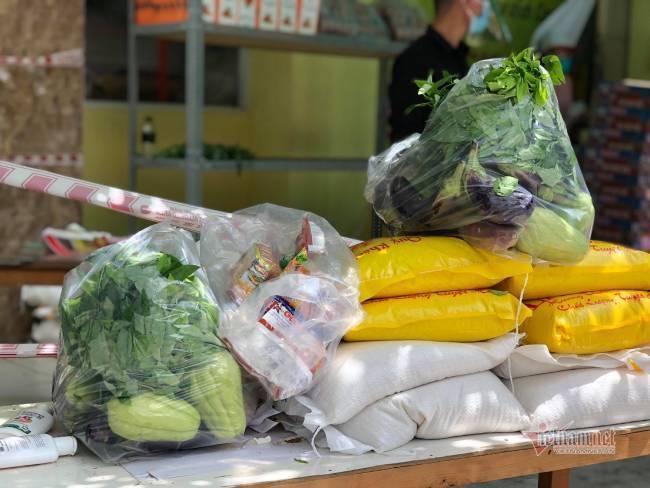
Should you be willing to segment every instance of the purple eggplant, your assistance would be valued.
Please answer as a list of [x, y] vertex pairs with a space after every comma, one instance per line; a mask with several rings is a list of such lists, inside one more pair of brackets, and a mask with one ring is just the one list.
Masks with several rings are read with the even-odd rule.
[[480, 176], [475, 171], [468, 175], [466, 182], [466, 187], [471, 199], [478, 207], [485, 217], [485, 220], [494, 224], [507, 225], [515, 225], [525, 223], [532, 213], [534, 206], [534, 196], [527, 190], [518, 184], [512, 191], [505, 193], [497, 192], [498, 179], [488, 175]]
[[430, 218], [433, 211], [432, 207], [434, 199], [423, 197], [411, 183], [411, 182], [402, 176], [397, 176], [390, 182], [389, 192], [392, 205], [405, 220], [423, 222]]
[[484, 221], [472, 224], [462, 227], [458, 230], [459, 235], [469, 242], [479, 247], [495, 252], [504, 252], [514, 247], [517, 243], [521, 229], [520, 227], [512, 225], [500, 225]]

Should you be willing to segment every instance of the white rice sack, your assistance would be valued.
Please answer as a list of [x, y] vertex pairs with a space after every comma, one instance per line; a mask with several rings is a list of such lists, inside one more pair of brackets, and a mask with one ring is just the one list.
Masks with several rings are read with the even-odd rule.
[[[416, 438], [425, 439], [436, 439], [491, 432], [513, 432], [525, 429], [529, 426], [529, 419], [524, 409], [498, 378], [490, 372], [482, 372], [438, 381], [387, 397], [372, 404], [348, 421], [334, 427], [343, 435], [360, 442], [379, 452], [395, 449]], [[329, 432], [327, 436], [328, 442], [332, 436]], [[335, 446], [341, 442], [337, 438]]]
[[517, 347], [512, 353], [510, 358], [492, 370], [499, 376], [505, 379], [522, 377], [574, 369], [591, 368], [598, 368], [611, 369], [625, 367], [633, 371], [650, 372], [650, 345], [625, 350], [585, 355], [551, 353], [546, 345], [540, 344], [533, 344]]
[[393, 394], [446, 378], [490, 370], [505, 360], [515, 347], [518, 337], [514, 334], [507, 334], [486, 342], [468, 343], [450, 343], [426, 341], [373, 341], [341, 344], [330, 367], [317, 384], [306, 394], [292, 398], [280, 406], [287, 414], [305, 417], [304, 425], [311, 431], [333, 424], [342, 424], [376, 401]]
[[537, 430], [554, 429], [570, 429], [585, 428], [637, 421], [650, 419], [650, 375], [630, 371], [626, 369], [602, 369], [591, 368], [524, 377], [514, 380], [515, 394], [517, 398], [530, 415], [532, 428]]

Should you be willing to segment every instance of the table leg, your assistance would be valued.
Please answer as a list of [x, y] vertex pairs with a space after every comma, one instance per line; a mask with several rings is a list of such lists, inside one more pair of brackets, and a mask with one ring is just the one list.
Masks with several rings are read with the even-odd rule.
[[569, 488], [570, 478], [570, 469], [565, 469], [563, 470], [553, 471], [540, 473], [538, 477], [538, 488]]

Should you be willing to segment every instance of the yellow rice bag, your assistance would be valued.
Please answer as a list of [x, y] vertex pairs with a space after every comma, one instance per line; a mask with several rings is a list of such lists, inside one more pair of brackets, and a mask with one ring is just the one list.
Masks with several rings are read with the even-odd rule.
[[526, 344], [546, 344], [551, 352], [575, 354], [591, 354], [631, 348], [650, 343], [650, 291], [605, 291], [571, 295], [530, 301], [525, 303], [533, 310], [532, 317], [522, 324], [521, 331], [527, 334], [525, 340]]
[[[471, 342], [487, 340], [500, 336], [514, 329], [518, 305], [518, 300], [508, 293], [492, 290], [465, 290], [421, 294], [394, 298], [376, 299], [365, 302], [363, 306], [366, 316], [363, 322], [348, 332], [344, 338], [348, 341], [392, 340], [424, 340], [454, 342]], [[531, 311], [522, 304], [519, 314], [519, 322], [531, 316]]]
[[[615, 244], [598, 241], [591, 241], [589, 251], [584, 260], [577, 264], [568, 266], [533, 266], [533, 272], [529, 274], [528, 281], [524, 294], [524, 299], [533, 299], [566, 295], [591, 291], [599, 291], [629, 289], [636, 290], [650, 290], [650, 254]], [[498, 288], [519, 296], [525, 280], [525, 274], [506, 279]]]
[[526, 273], [532, 270], [531, 258], [525, 254], [516, 253], [506, 256], [473, 247], [462, 239], [450, 237], [401, 236], [403, 237], [376, 238], [353, 247], [360, 269], [360, 300], [383, 297], [392, 297], [440, 291], [488, 288], [508, 277]]

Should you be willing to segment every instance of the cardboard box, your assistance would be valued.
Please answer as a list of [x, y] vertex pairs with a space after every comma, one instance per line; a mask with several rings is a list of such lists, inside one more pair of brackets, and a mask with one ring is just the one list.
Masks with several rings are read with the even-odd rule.
[[[187, 0], [136, 0], [135, 7], [135, 17], [136, 23], [140, 25], [163, 24], [182, 22], [187, 21]], [[203, 12], [203, 19], [208, 22], [214, 22], [215, 17], [214, 13], [215, 9], [214, 4], [217, 0], [202, 0]]]
[[257, 14], [259, 4], [259, 0], [238, 0], [238, 7], [239, 21], [238, 25], [243, 27], [256, 28]]
[[265, 30], [269, 30], [273, 31], [278, 30], [278, 17], [279, 9], [278, 0], [259, 0], [256, 25], [258, 29]]
[[282, 32], [291, 33], [297, 32], [298, 24], [298, 0], [278, 0], [279, 6], [279, 19], [278, 30]]
[[297, 30], [299, 34], [310, 35], [314, 35], [317, 33], [320, 13], [320, 0], [298, 0], [298, 26]]

